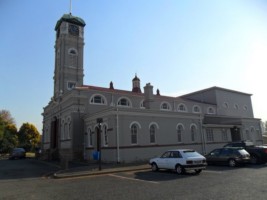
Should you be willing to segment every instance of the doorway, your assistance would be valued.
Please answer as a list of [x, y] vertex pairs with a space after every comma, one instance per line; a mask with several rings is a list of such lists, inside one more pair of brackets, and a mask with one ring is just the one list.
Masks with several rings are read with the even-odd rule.
[[231, 129], [231, 134], [232, 142], [241, 141], [240, 128], [239, 128], [235, 126], [236, 127], [231, 128], [230, 131]]

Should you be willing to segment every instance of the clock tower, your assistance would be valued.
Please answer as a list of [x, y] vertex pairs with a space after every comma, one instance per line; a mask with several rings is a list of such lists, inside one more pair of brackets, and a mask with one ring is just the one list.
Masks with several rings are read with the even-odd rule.
[[83, 68], [83, 61], [84, 39], [84, 32], [85, 22], [81, 18], [73, 16], [70, 12], [70, 14], [64, 14], [58, 21], [55, 27], [56, 34], [55, 51], [55, 60], [54, 83], [54, 99], [56, 99], [63, 94], [77, 86], [83, 85], [83, 75], [84, 77]]

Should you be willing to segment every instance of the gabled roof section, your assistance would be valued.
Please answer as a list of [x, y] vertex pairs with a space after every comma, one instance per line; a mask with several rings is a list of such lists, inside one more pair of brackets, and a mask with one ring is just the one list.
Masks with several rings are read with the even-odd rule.
[[55, 25], [55, 30], [57, 30], [59, 26], [60, 26], [63, 21], [68, 22], [84, 27], [86, 24], [83, 19], [82, 19], [79, 17], [74, 16], [70, 14], [64, 14], [60, 19], [59, 21], [58, 19], [56, 26]]
[[229, 92], [241, 94], [245, 95], [252, 96], [252, 94], [240, 92], [238, 91], [228, 89], [215, 86], [213, 87], [212, 87], [205, 89], [194, 92], [180, 96], [178, 97], [186, 97], [191, 95], [198, 94], [209, 91], [213, 91], [218, 90]]

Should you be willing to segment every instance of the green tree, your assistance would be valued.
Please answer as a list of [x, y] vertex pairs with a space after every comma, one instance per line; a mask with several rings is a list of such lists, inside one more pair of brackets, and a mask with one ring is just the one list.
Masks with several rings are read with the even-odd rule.
[[40, 134], [37, 129], [33, 124], [28, 123], [24, 123], [20, 128], [19, 132], [18, 133], [19, 146], [23, 147], [27, 151], [32, 151], [39, 145], [40, 141]]
[[9, 124], [5, 127], [5, 131], [4, 131], [2, 140], [0, 142], [1, 143], [0, 145], [2, 149], [3, 152], [11, 152], [9, 151], [18, 145], [17, 130], [16, 126], [13, 124]]
[[5, 110], [0, 110], [0, 151], [5, 152], [5, 153], [9, 151], [13, 148], [18, 144], [17, 134], [17, 130], [14, 119], [11, 115], [9, 111]]

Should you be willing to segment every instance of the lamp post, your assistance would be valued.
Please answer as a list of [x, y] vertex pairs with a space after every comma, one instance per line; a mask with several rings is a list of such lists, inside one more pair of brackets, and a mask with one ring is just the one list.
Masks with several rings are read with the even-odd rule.
[[97, 144], [97, 150], [99, 155], [98, 160], [99, 166], [99, 170], [100, 172], [102, 168], [101, 165], [101, 127], [103, 120], [102, 118], [97, 118], [98, 127]]

